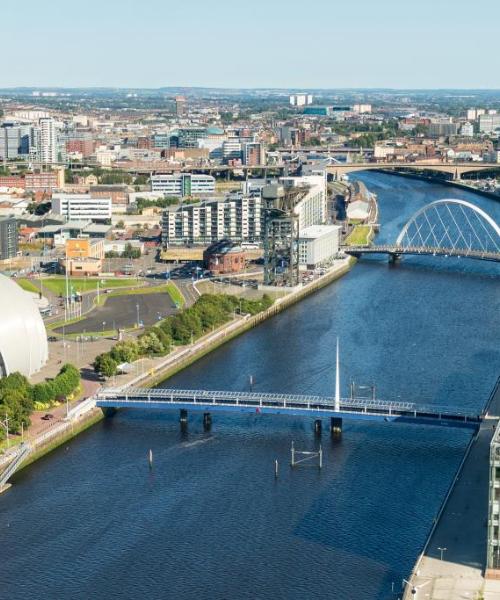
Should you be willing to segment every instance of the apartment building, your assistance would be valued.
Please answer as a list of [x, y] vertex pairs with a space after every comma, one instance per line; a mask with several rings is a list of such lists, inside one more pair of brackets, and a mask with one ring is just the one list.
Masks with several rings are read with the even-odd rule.
[[251, 197], [239, 193], [231, 194], [225, 198], [205, 201], [195, 205], [185, 205], [178, 207], [172, 207], [164, 211], [162, 223], [162, 240], [164, 245], [190, 243], [208, 244], [224, 238], [251, 243], [259, 243], [262, 239], [264, 228], [264, 215], [262, 199], [258, 196]]

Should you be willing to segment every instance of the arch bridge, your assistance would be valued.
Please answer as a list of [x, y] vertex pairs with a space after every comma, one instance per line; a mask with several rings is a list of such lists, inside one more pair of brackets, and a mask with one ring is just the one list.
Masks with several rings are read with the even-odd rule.
[[432, 202], [415, 212], [402, 229], [395, 244], [364, 246], [346, 246], [342, 249], [347, 253], [358, 257], [364, 254], [389, 254], [394, 261], [404, 255], [422, 255], [463, 257], [481, 260], [500, 262], [500, 228], [490, 215], [472, 203], [457, 199], [444, 199]]
[[456, 162], [452, 163], [440, 162], [408, 162], [395, 161], [391, 162], [364, 162], [344, 163], [331, 165], [326, 168], [327, 172], [334, 176], [335, 179], [339, 179], [344, 175], [349, 173], [368, 170], [393, 169], [398, 170], [429, 171], [450, 174], [454, 180], [460, 180], [463, 174], [473, 172], [478, 172], [492, 170], [500, 170], [500, 164], [496, 163], [474, 162]]

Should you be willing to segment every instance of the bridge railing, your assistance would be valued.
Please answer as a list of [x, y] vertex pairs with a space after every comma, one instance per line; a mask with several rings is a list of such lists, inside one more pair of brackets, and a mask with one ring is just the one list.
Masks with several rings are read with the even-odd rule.
[[[199, 403], [243, 405], [245, 404], [259, 406], [272, 405], [292, 408], [297, 407], [324, 408], [333, 411], [335, 406], [334, 398], [314, 395], [295, 395], [252, 392], [226, 391], [195, 390], [131, 388], [117, 389], [110, 388], [100, 392], [97, 396], [97, 400], [127, 402], [154, 402], [177, 403], [185, 401], [195, 404]], [[340, 403], [340, 410], [354, 412], [374, 412], [390, 414], [394, 413], [403, 414], [420, 414], [439, 415], [443, 417], [459, 417], [475, 419], [479, 416], [470, 411], [448, 406], [421, 404], [410, 402], [395, 402], [364, 398], [341, 398]]]

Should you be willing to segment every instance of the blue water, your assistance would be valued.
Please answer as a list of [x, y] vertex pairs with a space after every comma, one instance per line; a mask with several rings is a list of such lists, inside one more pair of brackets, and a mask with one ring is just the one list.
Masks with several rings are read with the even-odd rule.
[[[47, 598], [302, 599], [378, 600], [391, 598], [391, 582], [398, 587], [413, 565], [471, 435], [464, 431], [391, 424], [345, 423], [341, 440], [332, 440], [325, 430], [321, 440], [313, 438], [311, 420], [288, 417], [215, 415], [212, 433], [203, 433], [200, 416], [192, 416], [187, 434], [180, 434], [177, 414], [124, 411], [98, 425], [14, 478], [14, 487], [0, 499], [0, 545], [5, 550], [0, 565], [0, 598]], [[391, 268], [384, 259], [363, 259], [346, 277], [218, 350], [168, 381], [168, 385], [222, 389], [248, 389], [248, 376], [253, 374], [255, 390], [332, 394], [334, 379], [334, 347], [337, 334], [341, 340], [342, 392], [347, 393], [350, 381], [376, 385], [378, 397], [481, 409], [500, 370], [500, 266], [465, 260], [415, 257]], [[500, 202], [442, 186], [378, 174], [359, 175], [379, 198], [383, 228], [378, 241], [393, 241], [411, 212], [439, 197], [458, 197], [472, 200], [500, 221]], [[325, 468], [289, 469], [291, 440], [298, 448], [312, 450], [322, 443]], [[150, 473], [147, 463], [148, 448], [154, 449], [154, 468]], [[279, 479], [274, 479], [274, 459], [280, 462]]]

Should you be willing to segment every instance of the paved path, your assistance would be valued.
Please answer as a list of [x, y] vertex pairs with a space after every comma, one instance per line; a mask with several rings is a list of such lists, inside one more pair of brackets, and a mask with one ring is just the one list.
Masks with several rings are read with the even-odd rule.
[[[459, 477], [429, 543], [412, 582], [418, 593], [412, 596], [408, 589], [404, 599], [414, 598], [418, 600], [461, 600], [465, 599], [478, 600], [500, 600], [500, 582], [490, 581], [485, 582], [483, 575], [486, 565], [490, 442], [499, 418], [493, 416], [484, 420]], [[490, 416], [500, 414], [500, 387], [491, 402], [489, 412]], [[441, 562], [439, 548], [446, 548]]]

